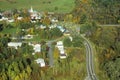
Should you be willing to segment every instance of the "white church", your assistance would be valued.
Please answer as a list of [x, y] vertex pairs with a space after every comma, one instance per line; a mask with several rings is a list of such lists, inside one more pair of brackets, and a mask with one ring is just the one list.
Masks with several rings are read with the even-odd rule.
[[29, 11], [31, 19], [32, 20], [40, 20], [41, 18], [41, 14], [38, 12], [34, 10], [33, 11], [32, 5]]

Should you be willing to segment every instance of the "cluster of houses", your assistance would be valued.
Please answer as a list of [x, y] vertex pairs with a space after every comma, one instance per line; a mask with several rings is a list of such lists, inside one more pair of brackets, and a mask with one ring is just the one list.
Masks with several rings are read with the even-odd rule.
[[[29, 42], [28, 45], [34, 46], [33, 47], [34, 52], [33, 55], [38, 52], [41, 52], [41, 45], [39, 44], [33, 44]], [[9, 42], [8, 45], [8, 47], [12, 47], [16, 49], [17, 49], [22, 46], [22, 42]]]
[[[38, 21], [36, 20], [41, 20], [43, 16], [44, 17], [46, 17], [43, 15], [46, 13], [42, 12], [38, 12], [34, 10], [33, 10], [32, 6], [28, 11], [30, 15], [31, 16], [29, 16], [31, 20], [30, 20], [32, 23], [36, 23]], [[16, 20], [12, 17], [6, 17], [5, 14], [8, 13], [8, 15], [13, 15], [13, 12], [9, 11], [5, 11], [7, 12], [5, 13], [6, 12], [0, 13], [0, 21], [6, 21], [10, 23], [14, 22]], [[59, 21], [57, 20], [59, 19], [54, 18], [56, 17], [53, 18], [49, 16], [46, 16], [47, 17], [49, 17], [50, 21], [54, 23]], [[19, 16], [15, 19], [20, 20], [24, 19], [23, 18], [22, 16]], [[48, 14], [53, 15], [51, 14], [55, 14], [52, 12], [48, 12]]]
[[[34, 22], [35, 24], [36, 21], [41, 19], [43, 15], [42, 14], [37, 12], [38, 11], [34, 11], [32, 7], [31, 8], [29, 11], [31, 20], [31, 22]], [[60, 26], [56, 24], [58, 21], [56, 18], [52, 18], [50, 17], [51, 22], [55, 23], [53, 25], [49, 25], [50, 30], [52, 28], [56, 28], [57, 26], [58, 30], [59, 28], [61, 32], [64, 33], [68, 33], [69, 36], [69, 32], [65, 27], [61, 26]], [[67, 55], [64, 50], [63, 42], [62, 41], [58, 41], [56, 46], [57, 46], [58, 49], [60, 53], [60, 59], [65, 59]], [[34, 52], [31, 54], [35, 55], [35, 53], [40, 53], [41, 51], [41, 45], [39, 44], [28, 43], [28, 45], [34, 46], [33, 47]], [[8, 47], [15, 47], [13, 48], [17, 49], [22, 46], [22, 42], [9, 42], [8, 45]], [[10, 19], [5, 17], [4, 16], [1, 12], [0, 15], [0, 21], [6, 20], [4, 21], [11, 22], [9, 23], [16, 21], [14, 19]], [[36, 63], [37, 63], [42, 67], [46, 66], [45, 65], [45, 63], [44, 59], [40, 58], [39, 57], [36, 61], [35, 59]], [[24, 36], [23, 35], [22, 39], [32, 39], [33, 37], [34, 36], [29, 34]], [[41, 24], [39, 27], [35, 27], [38, 28], [45, 29], [46, 27], [46, 26]], [[18, 20], [22, 20], [24, 18], [22, 17], [17, 17]], [[18, 38], [12, 37], [12, 39], [16, 39]], [[49, 14], [53, 14], [55, 13], [51, 13]]]
[[[64, 46], [62, 41], [58, 41], [56, 45], [56, 46], [58, 49], [60, 53], [60, 59], [65, 59], [67, 56], [66, 52], [65, 54]], [[34, 52], [31, 54], [34, 55], [37, 53], [40, 53], [41, 51], [41, 44], [34, 44], [29, 42], [28, 45], [34, 46], [33, 47]], [[8, 47], [12, 47], [16, 49], [17, 49], [22, 46], [22, 42], [9, 42], [8, 45]], [[45, 63], [44, 59], [40, 58], [39, 58], [35, 60], [37, 64], [41, 65], [39, 66], [41, 67], [45, 67]]]
[[[53, 28], [58, 27], [56, 28], [61, 29], [59, 30], [65, 34], [63, 35], [70, 35], [68, 30], [64, 27], [59, 25], [57, 25], [58, 19], [52, 16], [50, 16], [54, 14], [54, 12], [48, 12], [48, 15], [47, 16], [43, 15], [46, 14], [42, 12], [38, 12], [34, 10], [33, 10], [32, 6], [28, 11], [30, 14], [30, 22], [35, 23], [38, 21], [41, 21], [43, 17], [48, 17], [51, 23], [54, 23], [48, 26], [51, 30], [51, 28]], [[3, 15], [3, 13], [0, 13], [0, 21], [5, 21], [11, 23], [15, 21], [15, 19], [13, 18], [8, 18]], [[38, 27], [35, 28], [38, 28], [45, 29], [47, 26], [42, 24]], [[24, 18], [22, 16], [18, 16], [16, 19], [20, 21], [21, 20]], [[26, 38], [25, 36], [24, 38]]]
[[[34, 53], [33, 51], [32, 55], [35, 55], [35, 53], [40, 53], [41, 51], [41, 45], [39, 44], [35, 44], [29, 43], [27, 44], [33, 46]], [[9, 42], [8, 45], [8, 47], [13, 47], [13, 48], [17, 49], [22, 46], [22, 42]], [[45, 63], [44, 59], [40, 58], [39, 58], [35, 60], [37, 64], [41, 65], [39, 66], [41, 67], [45, 67]]]
[[[10, 18], [9, 16], [9, 18], [4, 16], [4, 14], [2, 13], [0, 13], [0, 21], [5, 21], [11, 23], [12, 23], [16, 20], [13, 18]], [[23, 18], [24, 17], [19, 17], [19, 15], [16, 19], [18, 20], [22, 20]]]
[[58, 41], [56, 45], [57, 49], [58, 48], [60, 55], [60, 59], [65, 59], [67, 56], [66, 52], [65, 54], [64, 46], [62, 41]]

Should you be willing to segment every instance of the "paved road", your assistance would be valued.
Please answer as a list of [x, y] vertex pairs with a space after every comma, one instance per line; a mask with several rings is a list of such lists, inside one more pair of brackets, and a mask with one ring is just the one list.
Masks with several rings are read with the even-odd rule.
[[85, 40], [84, 44], [86, 49], [86, 61], [87, 65], [86, 63], [87, 72], [87, 76], [85, 80], [98, 80], [95, 73], [94, 69], [93, 58], [94, 60], [92, 47], [90, 43], [86, 38], [82, 36]]
[[47, 44], [49, 48], [48, 54], [49, 56], [49, 63], [50, 67], [53, 67], [54, 63], [53, 52], [54, 46], [53, 48], [52, 43], [60, 40], [64, 38], [65, 37], [60, 37], [60, 38], [53, 40], [47, 41]]
[[105, 24], [103, 25], [99, 25], [97, 26], [108, 27], [114, 27], [112, 26], [116, 27], [120, 27], [120, 24]]
[[53, 67], [54, 62], [53, 57], [53, 52], [52, 41], [49, 41], [47, 42], [49, 49], [48, 53], [49, 57], [49, 63], [50, 67]]

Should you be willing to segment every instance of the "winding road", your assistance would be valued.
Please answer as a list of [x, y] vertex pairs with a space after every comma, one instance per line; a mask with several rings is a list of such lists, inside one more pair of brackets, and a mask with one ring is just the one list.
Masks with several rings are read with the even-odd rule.
[[87, 76], [85, 80], [98, 80], [95, 73], [94, 69], [93, 58], [94, 58], [93, 55], [93, 51], [92, 47], [90, 43], [86, 38], [82, 36], [84, 38], [85, 42], [84, 43], [86, 50], [86, 62], [87, 72]]

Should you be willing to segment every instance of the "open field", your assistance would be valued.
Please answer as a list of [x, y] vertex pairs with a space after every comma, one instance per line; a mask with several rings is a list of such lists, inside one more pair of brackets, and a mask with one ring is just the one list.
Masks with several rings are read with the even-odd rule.
[[64, 13], [70, 12], [74, 7], [75, 4], [74, 3], [75, 0], [68, 0], [70, 1], [66, 0], [0, 0], [0, 9], [3, 10], [15, 9], [15, 8], [19, 9], [23, 8], [28, 9], [30, 9], [31, 5], [35, 10], [42, 11], [50, 11]]

